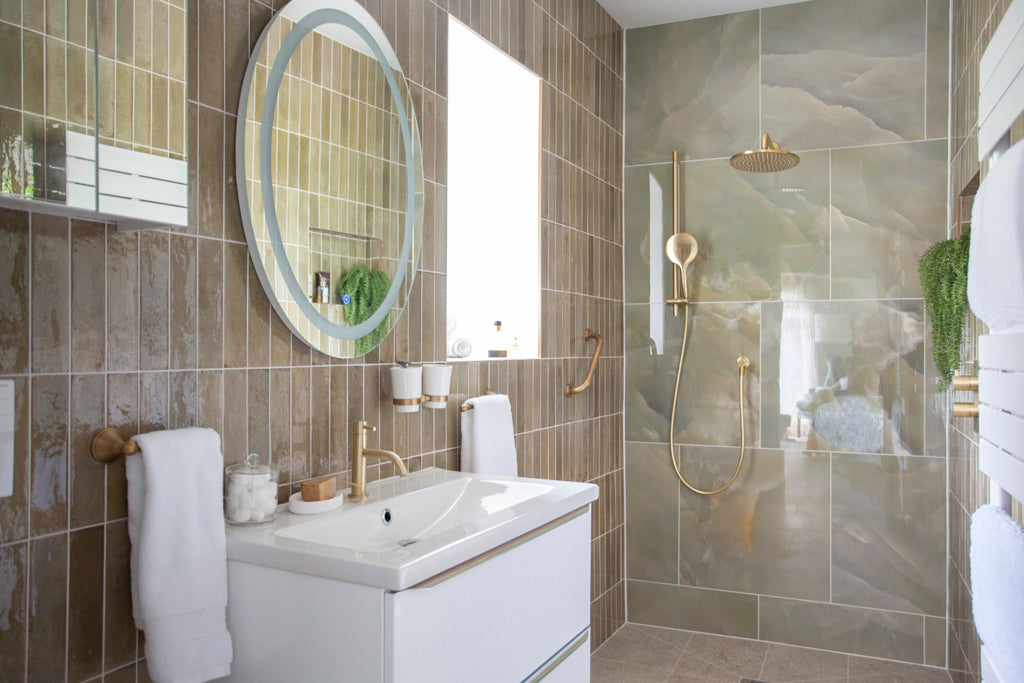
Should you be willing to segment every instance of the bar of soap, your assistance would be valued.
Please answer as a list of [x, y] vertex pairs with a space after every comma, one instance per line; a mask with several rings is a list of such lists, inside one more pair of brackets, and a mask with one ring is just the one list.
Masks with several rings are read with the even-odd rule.
[[307, 481], [301, 484], [301, 494], [302, 500], [308, 502], [328, 500], [333, 498], [336, 494], [336, 477], [325, 476]]

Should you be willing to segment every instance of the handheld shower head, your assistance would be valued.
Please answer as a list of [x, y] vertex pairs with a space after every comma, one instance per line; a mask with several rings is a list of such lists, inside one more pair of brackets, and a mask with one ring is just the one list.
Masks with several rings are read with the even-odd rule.
[[686, 270], [696, 257], [698, 252], [698, 244], [695, 238], [687, 233], [680, 232], [672, 235], [666, 242], [666, 254], [670, 261], [680, 268], [681, 272], [683, 299], [688, 299], [688, 286], [686, 276]]

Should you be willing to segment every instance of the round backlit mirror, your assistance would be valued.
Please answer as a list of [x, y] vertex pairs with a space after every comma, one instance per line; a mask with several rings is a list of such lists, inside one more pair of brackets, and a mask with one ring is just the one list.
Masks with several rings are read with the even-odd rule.
[[423, 202], [422, 151], [412, 97], [394, 51], [374, 19], [353, 0], [292, 0], [267, 25], [253, 50], [242, 86], [236, 136], [237, 191], [250, 254], [264, 288], [279, 315], [296, 335], [318, 350], [339, 358], [361, 356], [376, 347], [396, 325], [412, 288], [422, 240]]

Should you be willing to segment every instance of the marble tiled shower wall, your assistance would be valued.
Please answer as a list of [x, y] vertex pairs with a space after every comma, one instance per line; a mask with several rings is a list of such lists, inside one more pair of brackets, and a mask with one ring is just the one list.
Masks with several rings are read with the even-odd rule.
[[[191, 221], [183, 230], [121, 233], [114, 226], [0, 210], [0, 376], [16, 380], [15, 495], [0, 501], [0, 680], [149, 680], [130, 612], [124, 464], [101, 467], [87, 453], [89, 438], [105, 424], [133, 432], [188, 425], [210, 426], [221, 431], [227, 462], [237, 462], [249, 451], [268, 456], [282, 467], [282, 498], [315, 474], [336, 474], [347, 482], [347, 422], [362, 418], [380, 426], [374, 446], [396, 449], [412, 468], [458, 466], [457, 402], [490, 388], [511, 395], [522, 474], [596, 482], [602, 493], [594, 512], [592, 634], [595, 648], [624, 621], [623, 319], [621, 202], [622, 30], [591, 0], [481, 1], [372, 0], [366, 3], [392, 42], [410, 81], [423, 139], [426, 189], [425, 243], [409, 309], [379, 351], [351, 361], [331, 361], [293, 338], [271, 309], [250, 264], [235, 199], [233, 148], [236, 105], [249, 49], [275, 9], [254, 0], [193, 0], [188, 3], [188, 114]], [[399, 416], [390, 407], [386, 367], [396, 355], [418, 362], [443, 360], [445, 333], [446, 30], [449, 11], [544, 78], [544, 117], [542, 129], [543, 358], [457, 364], [449, 409]], [[560, 390], [584, 376], [593, 347], [581, 337], [586, 326], [605, 335], [605, 353], [590, 391], [568, 400]], [[371, 467], [371, 478], [391, 473], [389, 467]]]
[[[949, 613], [948, 617], [949, 671], [955, 683], [977, 683], [981, 679], [980, 658], [980, 642], [973, 623], [970, 582], [970, 516], [979, 506], [989, 502], [989, 478], [979, 470], [979, 440], [977, 419], [950, 419], [949, 432], [948, 525], [949, 529], [948, 576]], [[954, 0], [952, 4], [952, 91], [951, 96], [950, 235], [954, 236], [969, 228], [973, 196], [988, 167], [978, 162], [977, 122], [979, 62], [990, 39], [1010, 4], [1010, 0]], [[988, 331], [985, 325], [968, 311], [961, 351], [961, 373], [973, 375], [978, 373], [977, 338]], [[1014, 144], [1024, 138], [1024, 117], [1020, 117], [1011, 128], [1011, 140]], [[1024, 508], [1020, 501], [1014, 501], [1012, 513], [1017, 523], [1024, 523]], [[951, 400], [969, 401], [977, 398], [970, 395], [952, 392]], [[981, 227], [972, 229], [973, 237]]]
[[[625, 210], [627, 585], [628, 620], [946, 667], [946, 464], [945, 401], [937, 391], [916, 262], [930, 244], [946, 236], [949, 3], [943, 0], [817, 1], [626, 31]], [[736, 356], [750, 357], [743, 409], [749, 459], [731, 490], [711, 498], [696, 496], [677, 483], [669, 458], [669, 420], [683, 324], [663, 302], [671, 292], [671, 270], [663, 251], [671, 226], [672, 150], [680, 150], [680, 228], [696, 237], [701, 251], [690, 268], [691, 326], [676, 415], [675, 456], [694, 485], [710, 489], [729, 478], [740, 450]], [[799, 166], [783, 173], [759, 175], [736, 171], [726, 162], [731, 154], [759, 147], [762, 131], [802, 158]]]

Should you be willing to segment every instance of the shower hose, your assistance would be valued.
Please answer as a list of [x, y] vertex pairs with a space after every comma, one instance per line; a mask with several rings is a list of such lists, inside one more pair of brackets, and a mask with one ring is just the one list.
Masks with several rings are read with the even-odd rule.
[[734, 470], [728, 481], [719, 487], [706, 490], [698, 488], [687, 481], [680, 470], [675, 454], [674, 436], [675, 432], [675, 420], [679, 388], [685, 356], [689, 324], [689, 304], [683, 304], [684, 312], [683, 335], [675, 381], [671, 411], [669, 435], [670, 457], [676, 475], [682, 484], [695, 493], [702, 495], [714, 495], [725, 491], [737, 478], [743, 463], [745, 452], [744, 397], [744, 378], [746, 370], [750, 363], [748, 357], [740, 356], [737, 360], [738, 370], [739, 400], [740, 454]]

